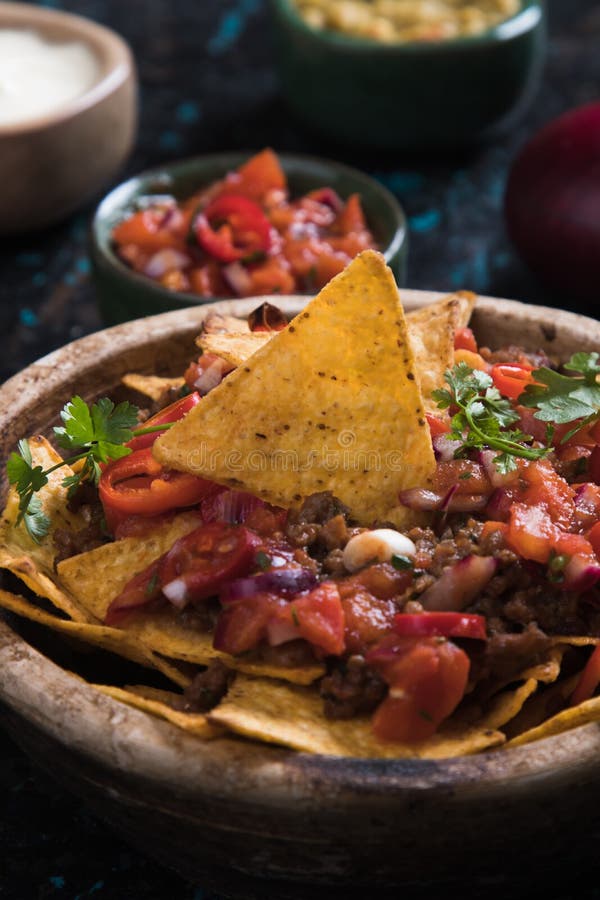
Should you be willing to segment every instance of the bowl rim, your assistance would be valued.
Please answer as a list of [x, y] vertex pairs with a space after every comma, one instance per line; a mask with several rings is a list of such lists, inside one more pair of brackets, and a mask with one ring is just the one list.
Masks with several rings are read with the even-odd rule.
[[[588, 723], [565, 732], [507, 750], [500, 748], [481, 754], [436, 760], [410, 759], [367, 759], [318, 755], [227, 737], [200, 743], [193, 735], [181, 734], [176, 727], [111, 699], [49, 660], [16, 633], [0, 613], [0, 699], [58, 739], [119, 769], [124, 758], [136, 760], [164, 784], [174, 780], [193, 791], [199, 771], [203, 776], [203, 790], [207, 785], [217, 794], [242, 786], [249, 792], [258, 791], [263, 802], [274, 805], [289, 801], [290, 777], [304, 776], [295, 786], [295, 802], [310, 802], [310, 786], [316, 778], [333, 803], [342, 789], [356, 790], [357, 803], [365, 794], [392, 802], [391, 789], [405, 791], [442, 790], [449, 784], [480, 784], [493, 796], [501, 796], [510, 783], [520, 790], [524, 779], [562, 778], [576, 763], [578, 772], [590, 771], [596, 765], [600, 748], [600, 723]], [[127, 322], [78, 339], [48, 354], [8, 380], [0, 389], [0, 433], [6, 433], [9, 423], [29, 409], [32, 393], [46, 397], [55, 385], [72, 385], [78, 374], [101, 369], [130, 348], [154, 345], [171, 325], [179, 339], [193, 333], [211, 310], [243, 316], [265, 297], [255, 297], [214, 303]], [[579, 314], [497, 298], [478, 297], [478, 308], [481, 313], [527, 321], [538, 328], [567, 326], [581, 336], [600, 331], [600, 323]], [[407, 309], [423, 306], [445, 295], [441, 292], [405, 290], [401, 293]], [[283, 310], [296, 313], [307, 300], [304, 296], [279, 297]], [[190, 767], [175, 773], [171, 768], [175, 754], [184, 751], [189, 757]], [[222, 765], [227, 765], [228, 753], [235, 762], [233, 780], [224, 779]], [[53, 679], [51, 691], [33, 673]], [[127, 735], [113, 732], [124, 723], [131, 725]]]
[[81, 15], [54, 9], [15, 2], [0, 3], [0, 27], [25, 28], [32, 30], [43, 36], [48, 27], [59, 26], [72, 34], [71, 39], [83, 42], [97, 55], [101, 47], [106, 59], [100, 61], [98, 77], [90, 88], [54, 112], [37, 116], [12, 124], [0, 124], [0, 139], [20, 136], [60, 125], [86, 111], [104, 100], [119, 89], [136, 70], [132, 52], [126, 41], [114, 31]]
[[[187, 308], [223, 300], [236, 299], [229, 296], [204, 298], [191, 292], [171, 291], [159, 284], [154, 280], [131, 269], [117, 256], [108, 240], [102, 241], [101, 234], [104, 224], [117, 211], [124, 212], [136, 197], [144, 196], [140, 183], [154, 179], [159, 184], [163, 181], [168, 191], [169, 179], [178, 177], [181, 171], [197, 165], [222, 165], [224, 173], [235, 168], [257, 152], [236, 150], [187, 157], [145, 169], [117, 185], [101, 200], [94, 213], [90, 228], [92, 251], [123, 280], [145, 290], [158, 299], [168, 299], [174, 308]], [[381, 251], [387, 263], [406, 245], [408, 238], [408, 221], [404, 209], [392, 192], [373, 176], [355, 167], [333, 160], [311, 154], [277, 152], [277, 156], [283, 167], [297, 163], [315, 164], [339, 172], [360, 183], [367, 183], [388, 206], [396, 222], [396, 228], [390, 243]]]
[[429, 54], [444, 50], [458, 51], [505, 42], [520, 36], [538, 26], [544, 17], [544, 9], [543, 0], [521, 0], [522, 8], [511, 16], [475, 35], [461, 36], [435, 41], [414, 41], [386, 43], [315, 27], [305, 21], [295, 6], [293, 0], [270, 0], [271, 4], [287, 21], [293, 27], [307, 37], [320, 42], [329, 49], [352, 50], [358, 53], [367, 53], [374, 50], [389, 55], [400, 53], [417, 54]]

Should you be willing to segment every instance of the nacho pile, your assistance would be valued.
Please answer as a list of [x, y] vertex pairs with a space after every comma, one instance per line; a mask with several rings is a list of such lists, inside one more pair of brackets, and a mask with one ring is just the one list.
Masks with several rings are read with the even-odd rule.
[[[71, 502], [63, 480], [72, 470], [55, 470], [37, 496], [52, 525], [41, 541], [34, 540], [19, 519], [18, 495], [11, 489], [0, 524], [0, 566], [21, 582], [27, 596], [0, 588], [0, 609], [47, 630], [76, 648], [99, 648], [138, 667], [136, 680], [87, 678], [94, 689], [207, 741], [230, 735], [305, 752], [365, 758], [443, 758], [517, 746], [600, 718], [600, 697], [569, 705], [600, 639], [588, 634], [541, 636], [532, 629], [531, 652], [500, 675], [483, 651], [475, 654], [462, 699], [431, 734], [414, 739], [376, 737], [373, 710], [355, 701], [388, 687], [366, 676], [358, 632], [368, 620], [370, 649], [390, 630], [395, 611], [447, 610], [438, 594], [430, 608], [419, 603], [446, 577], [445, 597], [457, 590], [449, 572], [470, 559], [470, 578], [486, 583], [480, 556], [446, 560], [434, 578], [435, 552], [459, 541], [484, 545], [485, 537], [468, 518], [457, 533], [443, 532], [450, 502], [465, 495], [476, 510], [477, 494], [466, 493], [473, 471], [426, 515], [400, 500], [420, 490], [430, 504], [440, 487], [427, 413], [447, 422], [431, 394], [444, 386], [445, 372], [454, 365], [455, 333], [467, 328], [475, 297], [462, 292], [405, 315], [392, 277], [379, 255], [367, 250], [322, 290], [283, 331], [251, 332], [246, 322], [229, 316], [209, 315], [198, 343], [204, 354], [224, 360], [233, 371], [151, 445], [153, 458], [171, 473], [190, 473], [215, 487], [201, 502], [148, 520], [147, 527], [100, 540], [97, 546], [57, 558], [57, 547], [84, 534], [88, 525], [84, 512]], [[195, 535], [220, 520], [236, 497], [264, 516], [255, 527], [263, 542], [256, 555], [258, 570], [232, 582], [257, 604], [268, 588], [252, 593], [261, 576], [272, 586], [279, 566], [308, 579], [298, 598], [279, 599], [268, 653], [253, 645], [232, 653], [223, 649], [223, 624], [239, 600], [221, 593], [222, 608], [210, 600], [201, 614], [183, 599], [177, 577], [168, 583], [174, 603], [156, 602], [156, 576], [178, 547], [201, 557]], [[380, 526], [404, 531], [416, 545], [416, 562], [399, 552], [382, 561], [376, 555], [351, 570], [344, 549], [356, 535]], [[319, 628], [335, 628], [330, 600], [343, 610], [347, 651], [341, 665], [330, 647], [306, 655], [308, 602], [316, 596], [321, 603]], [[184, 379], [129, 372], [122, 383], [159, 405], [184, 386]], [[142, 586], [137, 610], [110, 626], [105, 622], [115, 600], [126, 595], [136, 578]], [[33, 463], [45, 470], [61, 463], [61, 457], [45, 437], [28, 439]], [[402, 699], [402, 690], [391, 684], [375, 703], [388, 704]], [[329, 509], [324, 523], [306, 517], [310, 506]], [[458, 631], [458, 653], [475, 636]], [[435, 631], [424, 643], [437, 660], [436, 640]], [[272, 530], [265, 538], [264, 515]], [[425, 699], [421, 717], [429, 716]]]

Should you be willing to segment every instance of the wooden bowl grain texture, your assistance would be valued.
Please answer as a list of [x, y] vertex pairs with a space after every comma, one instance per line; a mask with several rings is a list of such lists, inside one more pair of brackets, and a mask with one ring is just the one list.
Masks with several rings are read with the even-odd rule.
[[[377, 889], [378, 898], [397, 897], [400, 888], [414, 891], [464, 885], [466, 877], [487, 884], [514, 877], [523, 885], [543, 872], [547, 879], [586, 862], [591, 834], [600, 827], [600, 725], [589, 725], [526, 747], [443, 761], [356, 760], [303, 754], [227, 737], [205, 744], [159, 720], [121, 704], [80, 683], [24, 640], [12, 621], [0, 620], [0, 694], [2, 721], [32, 758], [82, 797], [117, 830], [144, 851], [191, 878], [232, 897], [302, 900], [307, 897], [353, 898]], [[0, 388], [0, 455], [4, 460], [19, 438], [34, 431], [47, 431], [57, 418], [57, 412], [76, 390], [88, 399], [111, 390], [127, 370], [178, 373], [194, 351], [193, 340], [210, 309], [245, 315], [259, 302], [254, 298], [177, 311], [121, 325], [81, 339], [33, 364]], [[484, 297], [474, 314], [474, 328], [481, 342], [496, 346], [512, 342], [562, 356], [600, 346], [600, 323], [574, 314]], [[408, 309], [429, 302], [440, 295], [406, 290], [402, 295]], [[299, 309], [299, 297], [279, 301], [288, 313]]]

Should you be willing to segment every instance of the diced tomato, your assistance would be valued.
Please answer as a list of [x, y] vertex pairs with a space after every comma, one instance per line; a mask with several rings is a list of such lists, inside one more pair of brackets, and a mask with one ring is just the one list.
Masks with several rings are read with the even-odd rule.
[[541, 505], [546, 508], [553, 522], [565, 530], [569, 530], [573, 522], [575, 513], [574, 500], [575, 490], [556, 471], [548, 460], [538, 460], [531, 463], [522, 470], [522, 476], [528, 486], [523, 494], [523, 501], [532, 505]]
[[275, 257], [271, 257], [262, 263], [252, 266], [249, 272], [250, 280], [249, 295], [274, 294], [282, 294], [293, 293], [296, 288], [296, 283], [285, 261]]
[[593, 483], [588, 482], [583, 484], [578, 489], [574, 501], [577, 530], [584, 530], [593, 526], [600, 518], [600, 486]]
[[125, 586], [122, 592], [113, 600], [108, 608], [105, 618], [105, 624], [111, 626], [119, 625], [123, 619], [128, 617], [131, 613], [155, 604], [161, 593], [160, 583], [158, 577], [158, 565], [160, 561], [156, 560], [145, 569], [133, 577]]
[[508, 526], [505, 522], [490, 520], [486, 520], [483, 525], [481, 536], [482, 539], [487, 538], [494, 532], [500, 532], [505, 538], [508, 532]]
[[375, 643], [380, 640], [389, 632], [396, 610], [396, 606], [393, 599], [382, 599], [375, 597], [363, 587], [356, 587], [352, 590], [343, 592], [340, 584], [340, 590], [345, 618], [345, 641], [347, 650], [353, 654], [363, 654]]
[[600, 558], [600, 521], [593, 526], [588, 534], [588, 539], [597, 557]]
[[492, 492], [492, 485], [482, 465], [468, 460], [457, 459], [438, 463], [434, 478], [434, 489], [436, 493], [445, 494], [456, 485], [456, 493], [460, 495], [465, 494], [487, 494]]
[[164, 208], [153, 207], [134, 213], [116, 226], [112, 234], [113, 240], [118, 244], [129, 244], [136, 245], [147, 251], [155, 251], [177, 245], [181, 239], [180, 229], [175, 230], [169, 226], [170, 219], [168, 212]]
[[463, 362], [471, 368], [483, 371], [489, 373], [491, 367], [480, 354], [467, 349], [462, 349], [460, 348], [454, 352], [454, 359], [456, 364]]
[[353, 194], [348, 197], [345, 205], [337, 217], [336, 222], [336, 231], [340, 234], [344, 235], [353, 232], [366, 231], [366, 223], [359, 194]]
[[456, 329], [454, 339], [454, 350], [467, 350], [474, 353], [478, 353], [478, 346], [473, 331], [468, 327], [464, 327]]
[[[161, 410], [155, 415], [140, 425], [140, 429], [146, 429], [151, 428], [169, 423], [174, 423], [182, 418], [195, 406], [200, 402], [200, 395], [196, 392], [191, 392]], [[125, 445], [133, 451], [143, 449], [152, 445], [158, 437], [161, 432], [157, 432], [136, 436]]]
[[509, 547], [523, 558], [543, 563], [547, 563], [550, 557], [554, 543], [558, 537], [559, 531], [552, 521], [546, 509], [541, 506], [516, 502], [511, 507], [506, 541]]
[[495, 386], [502, 395], [510, 399], [515, 400], [522, 394], [528, 384], [532, 384], [534, 381], [532, 374], [533, 366], [527, 364], [509, 363], [499, 363], [492, 366], [490, 373]]
[[570, 705], [575, 706], [591, 698], [594, 694], [600, 682], [600, 645], [597, 645], [592, 653], [585, 667], [573, 693], [570, 700]]
[[593, 449], [588, 462], [588, 476], [589, 480], [597, 484], [600, 484], [600, 446], [598, 446]]
[[442, 612], [427, 612], [414, 614], [400, 613], [395, 616], [393, 622], [394, 631], [401, 636], [429, 636], [467, 638], [486, 640], [486, 620], [484, 616], [459, 612]]
[[345, 253], [332, 251], [323, 249], [317, 256], [314, 266], [313, 279], [314, 285], [313, 290], [319, 290], [348, 265], [352, 256]]
[[428, 423], [431, 435], [433, 437], [448, 433], [450, 430], [450, 425], [448, 420], [444, 419], [437, 415], [426, 413], [426, 419]]
[[297, 627], [299, 636], [326, 655], [340, 655], [344, 652], [345, 646], [344, 634], [345, 624], [344, 612], [337, 586], [331, 582], [322, 582], [305, 596], [301, 596], [293, 600], [288, 606], [289, 614], [293, 623]]
[[467, 654], [450, 641], [436, 637], [395, 637], [393, 645], [387, 647], [388, 659], [379, 661], [376, 648], [367, 655], [367, 662], [379, 671], [390, 687], [388, 696], [375, 712], [372, 722], [375, 735], [382, 740], [413, 742], [426, 739], [435, 733], [441, 722], [453, 712], [463, 696], [466, 688], [470, 664]]
[[302, 638], [324, 655], [341, 655], [344, 650], [344, 613], [336, 585], [331, 582], [323, 582], [311, 591], [289, 601], [271, 593], [260, 593], [228, 604], [221, 612], [214, 635], [214, 648], [235, 655], [246, 652], [268, 639], [269, 631], [280, 633], [284, 629], [286, 639]]
[[208, 259], [203, 265], [192, 268], [188, 274], [192, 291], [203, 297], [215, 297], [228, 295], [230, 291], [226, 284], [221, 272], [221, 269], [217, 261]]
[[159, 566], [159, 577], [162, 588], [172, 603], [183, 606], [190, 602], [196, 602], [216, 595], [223, 583], [247, 574], [253, 565], [256, 551], [260, 544], [260, 538], [243, 526], [215, 522], [203, 525], [178, 540], [171, 549], [161, 559]]
[[238, 168], [237, 172], [228, 175], [221, 189], [223, 193], [236, 192], [256, 201], [261, 201], [268, 192], [274, 190], [287, 190], [287, 180], [276, 155], [270, 148], [266, 148]]

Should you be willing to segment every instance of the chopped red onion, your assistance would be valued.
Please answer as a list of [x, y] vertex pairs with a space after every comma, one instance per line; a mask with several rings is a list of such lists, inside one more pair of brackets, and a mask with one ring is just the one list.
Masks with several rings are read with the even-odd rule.
[[254, 596], [255, 594], [265, 592], [278, 594], [286, 596], [294, 595], [312, 589], [317, 583], [318, 579], [312, 570], [305, 568], [288, 568], [270, 570], [250, 577], [237, 579], [223, 586], [220, 595], [221, 604], [225, 605]]
[[224, 360], [220, 358], [216, 358], [207, 368], [203, 369], [201, 373], [194, 383], [194, 387], [199, 392], [201, 396], [204, 396], [221, 383], [225, 374], [227, 374], [230, 370], [229, 364]]
[[168, 272], [173, 270], [184, 269], [190, 266], [190, 260], [188, 256], [172, 248], [165, 248], [153, 254], [144, 267], [144, 274], [152, 278], [160, 278]]
[[253, 510], [266, 506], [264, 501], [247, 492], [229, 490], [225, 490], [208, 498], [201, 503], [201, 514], [204, 522], [211, 522], [220, 521], [232, 524], [242, 524]]
[[519, 470], [518, 468], [513, 471], [503, 475], [498, 469], [495, 463], [498, 454], [495, 450], [480, 450], [478, 454], [478, 459], [491, 483], [494, 488], [500, 488], [515, 483], [519, 478]]
[[498, 562], [495, 558], [471, 555], [445, 568], [436, 582], [432, 585], [418, 598], [425, 610], [432, 611], [462, 611], [480, 592], [487, 584], [494, 574], [497, 568]]
[[172, 604], [175, 607], [180, 610], [184, 609], [188, 603], [188, 593], [187, 586], [183, 578], [177, 578], [162, 587], [162, 592]]
[[222, 274], [232, 291], [238, 296], [245, 296], [252, 293], [252, 280], [246, 268], [238, 261], [225, 265], [222, 270]]
[[576, 556], [573, 556], [566, 565], [564, 571], [564, 580], [561, 585], [565, 589], [580, 592], [588, 590], [595, 585], [600, 579], [600, 564], [595, 564], [584, 558]]
[[444, 494], [438, 493], [422, 488], [411, 489], [400, 492], [399, 499], [402, 504], [414, 510], [426, 511], [441, 510], [448, 512], [475, 512], [484, 510], [488, 501], [487, 495], [457, 493], [459, 485], [454, 485]]
[[446, 434], [441, 434], [433, 437], [432, 441], [435, 457], [438, 462], [449, 462], [455, 458], [454, 453], [462, 446], [461, 442], [448, 438]]
[[510, 509], [514, 500], [509, 491], [503, 488], [497, 488], [492, 494], [487, 503], [486, 510], [486, 514], [490, 519], [498, 521], [505, 521], [509, 518]]

